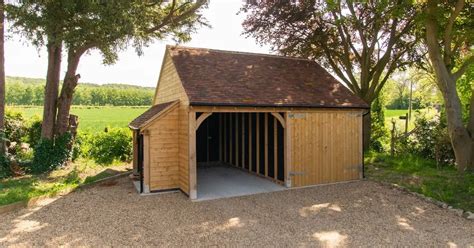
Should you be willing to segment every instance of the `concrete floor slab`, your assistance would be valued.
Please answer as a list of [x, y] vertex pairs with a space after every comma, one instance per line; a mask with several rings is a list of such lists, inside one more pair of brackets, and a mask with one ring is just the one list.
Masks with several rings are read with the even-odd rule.
[[265, 179], [230, 166], [206, 166], [202, 167], [198, 167], [197, 174], [197, 187], [198, 197], [197, 201], [207, 200], [255, 194], [260, 193], [279, 191], [287, 189], [285, 187]]

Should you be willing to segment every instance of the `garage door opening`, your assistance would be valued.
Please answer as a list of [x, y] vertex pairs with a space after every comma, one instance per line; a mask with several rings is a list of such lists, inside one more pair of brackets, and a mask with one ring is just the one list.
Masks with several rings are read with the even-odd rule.
[[197, 185], [197, 199], [202, 200], [245, 195], [281, 190], [285, 189], [284, 142], [284, 127], [280, 121], [284, 121], [280, 113], [196, 113], [199, 126], [196, 133]]

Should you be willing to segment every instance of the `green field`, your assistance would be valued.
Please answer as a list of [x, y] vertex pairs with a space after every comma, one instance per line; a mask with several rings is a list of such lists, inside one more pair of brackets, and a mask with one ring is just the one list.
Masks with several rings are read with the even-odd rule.
[[[398, 118], [400, 116], [404, 115], [409, 112], [408, 111], [407, 109], [386, 109], [384, 113], [385, 114], [385, 118]], [[413, 110], [412, 115], [414, 112]]]
[[[71, 112], [71, 113], [79, 116], [79, 130], [88, 131], [100, 131], [107, 127], [127, 127], [129, 122], [149, 108], [145, 106], [135, 107], [126, 106], [122, 107], [110, 106], [73, 106]], [[35, 115], [42, 116], [42, 106], [10, 106], [6, 108], [21, 112], [22, 112], [27, 119]]]

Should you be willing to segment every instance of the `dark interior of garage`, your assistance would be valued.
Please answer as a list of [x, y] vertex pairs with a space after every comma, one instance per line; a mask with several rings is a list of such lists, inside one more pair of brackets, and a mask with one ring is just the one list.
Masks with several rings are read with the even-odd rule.
[[[284, 167], [284, 129], [277, 118], [270, 113], [213, 113], [202, 122], [197, 131], [196, 138], [196, 147], [198, 167], [217, 165], [229, 165], [260, 176], [268, 178], [279, 183], [283, 183], [285, 174]], [[198, 118], [203, 113], [196, 113]]]

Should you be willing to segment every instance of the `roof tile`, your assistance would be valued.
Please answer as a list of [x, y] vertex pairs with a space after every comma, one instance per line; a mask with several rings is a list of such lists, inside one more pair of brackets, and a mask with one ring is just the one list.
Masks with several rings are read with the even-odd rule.
[[356, 108], [368, 108], [367, 104], [338, 81], [317, 63], [313, 61], [302, 59], [271, 55], [247, 53], [175, 46], [169, 46], [169, 52], [190, 101], [191, 105], [217, 105], [240, 106], [273, 106], [296, 107], [333, 107]]

